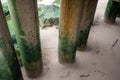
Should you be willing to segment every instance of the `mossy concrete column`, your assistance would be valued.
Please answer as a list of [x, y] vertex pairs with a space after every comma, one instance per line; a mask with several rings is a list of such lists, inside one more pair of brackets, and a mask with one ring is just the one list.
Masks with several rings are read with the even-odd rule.
[[8, 0], [8, 5], [10, 12], [11, 17], [13, 22], [15, 26], [14, 27], [17, 39], [18, 46], [19, 46], [22, 59], [23, 64], [25, 68], [26, 72], [28, 76], [33, 78], [39, 76], [39, 75], [42, 71], [42, 62], [40, 42], [39, 33], [39, 25], [37, 6], [37, 0]]
[[120, 3], [116, 1], [112, 0], [109, 0], [107, 5], [106, 10], [104, 16], [104, 21], [108, 23], [114, 23], [118, 13], [119, 9], [119, 5]]
[[82, 50], [86, 49], [87, 43], [88, 38], [91, 26], [93, 22], [95, 13], [98, 0], [91, 0], [93, 1], [89, 0], [86, 0], [84, 9], [82, 19], [80, 23], [81, 23], [79, 27], [80, 27], [79, 37], [78, 42], [78, 50]]
[[4, 14], [2, 9], [1, 2], [0, 0], [0, 80], [23, 80], [22, 77], [19, 64], [17, 59], [15, 51], [11, 40], [10, 35], [7, 24]]
[[59, 62], [62, 63], [71, 63], [75, 62], [76, 51], [77, 45], [77, 39], [79, 31], [79, 24], [81, 20], [82, 12], [83, 14], [83, 9], [85, 1], [86, 0], [61, 0], [61, 4], [60, 15], [60, 23], [59, 38]]

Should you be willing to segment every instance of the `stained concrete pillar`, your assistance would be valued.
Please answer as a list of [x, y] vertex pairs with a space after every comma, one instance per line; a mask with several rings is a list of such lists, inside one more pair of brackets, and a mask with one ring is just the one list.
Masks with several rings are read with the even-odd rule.
[[120, 1], [119, 3], [119, 8], [117, 17], [119, 17], [120, 19]]
[[85, 0], [61, 0], [61, 4], [60, 7], [61, 5], [60, 14], [60, 22], [59, 37], [59, 62], [62, 63], [71, 63], [75, 62], [76, 51], [77, 45], [77, 39], [79, 31], [79, 23], [80, 23], [83, 11], [83, 7], [84, 7]]
[[84, 9], [82, 19], [80, 23], [80, 27], [79, 25], [80, 29], [78, 43], [78, 50], [82, 50], [86, 49], [87, 43], [88, 38], [91, 26], [93, 23], [95, 13], [97, 4], [98, 2], [98, 0], [91, 0], [93, 1], [89, 0], [86, 0]]
[[28, 76], [33, 78], [39, 76], [39, 75], [42, 71], [42, 64], [41, 49], [39, 33], [39, 22], [38, 17], [37, 4], [37, 0], [8, 0], [8, 5], [10, 12], [11, 17], [14, 24], [14, 27], [17, 39], [18, 46], [19, 46], [22, 59], [23, 65]]
[[1, 3], [1, 0], [0, 3], [0, 80], [23, 80], [22, 77], [19, 64], [17, 59], [15, 51], [13, 46], [12, 41], [10, 37], [10, 35], [7, 24], [3, 11]]
[[[120, 1], [118, 0], [109, 0], [107, 5], [106, 10], [104, 16], [104, 21], [108, 23], [115, 23], [115, 19], [116, 19], [120, 6], [119, 8]], [[119, 1], [119, 2], [118, 3], [118, 1]]]

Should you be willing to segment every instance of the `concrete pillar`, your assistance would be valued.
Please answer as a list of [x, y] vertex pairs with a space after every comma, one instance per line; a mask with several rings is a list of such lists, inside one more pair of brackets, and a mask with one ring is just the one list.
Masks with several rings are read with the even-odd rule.
[[3, 11], [1, 3], [1, 0], [0, 3], [0, 80], [23, 80], [22, 77], [19, 64], [17, 59], [15, 51], [13, 46], [12, 41], [10, 37], [10, 35], [7, 24]]
[[120, 1], [119, 3], [119, 8], [117, 17], [119, 17], [120, 19]]
[[8, 0], [8, 5], [10, 12], [11, 17], [14, 24], [15, 33], [16, 33], [17, 40], [20, 50], [23, 64], [25, 68], [26, 72], [28, 76], [33, 78], [39, 76], [39, 75], [42, 71], [42, 62], [41, 49], [39, 33], [39, 22], [38, 17], [37, 4], [37, 0]]
[[108, 23], [115, 23], [115, 20], [117, 16], [119, 10], [119, 6], [120, 2], [115, 1], [113, 0], [109, 0], [107, 5], [104, 17], [104, 21]]
[[79, 23], [80, 23], [83, 11], [83, 7], [84, 7], [85, 0], [61, 0], [61, 4], [60, 15], [60, 22], [59, 37], [59, 62], [62, 63], [71, 63], [75, 62], [76, 51], [77, 45], [77, 39], [79, 31]]
[[80, 23], [82, 23], [80, 25], [80, 29], [78, 43], [78, 50], [82, 50], [86, 49], [87, 43], [88, 38], [91, 26], [93, 22], [95, 13], [98, 0], [91, 0], [93, 1], [89, 0], [86, 0], [84, 9], [82, 19]]

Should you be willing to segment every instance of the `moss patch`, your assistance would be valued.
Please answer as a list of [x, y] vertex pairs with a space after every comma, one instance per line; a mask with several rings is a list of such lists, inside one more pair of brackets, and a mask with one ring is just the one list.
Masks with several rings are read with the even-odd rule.
[[27, 45], [27, 43], [23, 38], [21, 43], [19, 43], [20, 45], [20, 47], [22, 47], [21, 53], [23, 54], [21, 54], [23, 59], [23, 64], [24, 62], [25, 66], [27, 66], [33, 62], [35, 62], [41, 60], [41, 53], [40, 55], [41, 52], [40, 45], [38, 44], [35, 46], [31, 44], [32, 45]]
[[76, 49], [76, 41], [75, 43], [70, 41], [69, 39], [69, 35], [66, 35], [62, 37], [60, 34], [59, 43], [59, 61], [62, 63], [73, 63], [75, 61]]
[[[18, 63], [16, 55], [12, 46], [12, 44], [8, 43], [10, 42], [5, 41], [5, 39], [1, 37], [0, 40], [0, 50], [2, 54], [6, 60], [8, 64], [8, 66], [12, 75], [13, 79], [14, 80], [20, 80], [22, 77], [19, 64]], [[17, 75], [16, 73], [17, 71]]]
[[105, 15], [105, 21], [107, 22], [114, 23], [117, 16], [117, 15], [119, 8], [119, 3], [112, 0], [109, 0], [106, 8]]
[[[16, 1], [18, 0], [8, 0], [8, 4], [10, 9], [9, 8], [11, 16], [11, 17], [14, 23], [14, 27], [16, 35], [18, 46], [20, 49], [20, 53], [22, 60], [24, 66], [26, 71], [28, 74], [28, 75], [33, 76], [33, 74], [35, 74], [41, 71], [41, 69], [40, 71], [42, 65], [41, 64], [42, 62], [41, 59], [42, 61], [41, 56], [41, 52], [39, 40], [39, 35], [38, 31], [36, 27], [34, 27], [36, 30], [32, 29], [33, 27], [33, 25], [31, 29], [32, 30], [28, 29], [30, 30], [26, 30], [24, 26], [21, 27], [21, 25], [18, 14], [17, 12], [18, 12], [16, 8], [18, 3]], [[29, 33], [27, 32], [31, 33], [31, 34], [27, 35], [25, 33], [25, 32]], [[32, 43], [35, 41], [36, 44], [35, 45]], [[30, 35], [32, 34], [33, 33], [34, 33], [34, 35]], [[29, 39], [26, 37], [30, 37]], [[32, 33], [30, 32], [30, 31], [32, 31]], [[31, 44], [30, 41], [31, 41], [32, 41]], [[38, 64], [39, 66], [39, 67], [37, 66]], [[31, 27], [27, 27], [29, 28]], [[31, 40], [32, 38], [33, 40]], [[28, 43], [29, 42], [29, 45]]]
[[13, 78], [9, 68], [8, 64], [6, 60], [2, 54], [1, 50], [0, 53], [0, 80], [13, 80]]
[[86, 48], [87, 44], [87, 42], [90, 30], [91, 27], [87, 27], [87, 29], [83, 31], [83, 30], [80, 31], [78, 40], [77, 47], [78, 45], [78, 50], [84, 50]]

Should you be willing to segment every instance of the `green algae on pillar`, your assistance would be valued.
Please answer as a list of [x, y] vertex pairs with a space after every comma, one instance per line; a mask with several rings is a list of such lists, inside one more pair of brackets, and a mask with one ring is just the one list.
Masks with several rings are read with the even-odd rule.
[[112, 0], [109, 0], [107, 5], [106, 10], [104, 16], [104, 21], [108, 23], [115, 23], [115, 20], [117, 16], [119, 8], [119, 5], [120, 3]]
[[41, 49], [39, 35], [39, 23], [37, 9], [37, 0], [8, 0], [8, 5], [10, 12], [11, 17], [13, 22], [15, 26], [14, 29], [15, 27], [16, 38], [17, 36], [17, 42], [20, 49], [21, 56], [23, 64], [23, 65], [28, 76], [33, 78], [39, 76], [42, 71], [42, 62]]
[[1, 52], [0, 53], [0, 80], [14, 80], [12, 76], [12, 73], [11, 72], [8, 64], [7, 61]]
[[10, 39], [10, 34], [8, 28], [6, 20], [2, 9], [1, 2], [0, 0], [0, 80], [23, 80], [22, 75], [20, 69], [20, 68], [16, 55], [12, 42], [11, 37]]
[[94, 17], [95, 13], [98, 0], [91, 0], [93, 1], [89, 0], [86, 0], [84, 9], [82, 19], [80, 23], [81, 23], [80, 26], [80, 30], [79, 35], [78, 42], [77, 46], [78, 44], [78, 50], [82, 50], [86, 49], [87, 43], [87, 42], [89, 35], [90, 29], [93, 22]]
[[60, 23], [59, 38], [59, 62], [62, 63], [74, 63], [75, 61], [76, 52], [77, 46], [77, 38], [79, 30], [79, 22], [80, 22], [83, 11], [84, 4], [85, 0], [61, 0], [61, 4], [60, 15]]
[[84, 30], [80, 30], [79, 37], [78, 38], [78, 42], [77, 47], [78, 45], [77, 49], [81, 51], [85, 50], [87, 46], [87, 41], [88, 39], [91, 26], [90, 25]]

